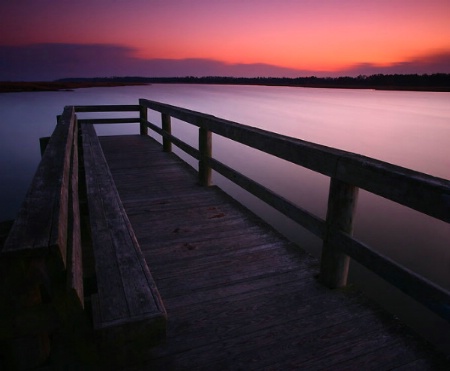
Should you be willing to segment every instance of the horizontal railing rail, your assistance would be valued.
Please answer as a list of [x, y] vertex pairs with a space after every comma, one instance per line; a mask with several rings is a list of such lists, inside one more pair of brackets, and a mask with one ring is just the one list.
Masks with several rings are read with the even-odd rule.
[[[75, 106], [75, 111], [78, 113], [109, 112], [135, 112], [139, 113], [140, 109], [140, 105], [94, 105], [92, 106]], [[136, 123], [140, 123], [140, 117], [131, 117], [127, 118], [114, 118], [78, 119], [79, 124], [89, 123], [96, 124], [121, 124]]]
[[74, 107], [76, 112], [78, 113], [101, 112], [139, 112], [140, 110], [140, 105], [93, 105], [83, 106], [79, 105]]
[[[164, 151], [170, 152], [173, 144], [199, 161], [199, 182], [206, 186], [211, 184], [211, 170], [216, 171], [313, 233], [323, 240], [320, 279], [326, 286], [333, 288], [346, 285], [350, 257], [449, 321], [450, 319], [450, 292], [374, 250], [352, 237], [354, 212], [360, 188], [445, 222], [450, 223], [450, 181], [356, 154], [281, 135], [202, 113], [141, 98], [138, 106], [75, 106], [77, 112], [101, 112], [140, 111], [140, 119], [113, 119], [140, 123], [140, 134], [148, 135], [148, 128], [162, 136]], [[324, 175], [330, 178], [327, 215], [325, 221], [212, 157], [212, 133], [259, 150]], [[194, 148], [172, 134], [171, 125], [172, 117], [193, 125], [199, 128], [198, 148]], [[161, 113], [161, 127], [148, 121], [148, 109]], [[112, 119], [93, 119], [85, 122], [102, 123]]]

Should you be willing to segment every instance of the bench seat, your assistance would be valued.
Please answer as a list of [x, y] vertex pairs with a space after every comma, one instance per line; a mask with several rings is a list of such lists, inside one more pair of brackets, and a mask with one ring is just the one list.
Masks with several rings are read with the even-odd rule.
[[97, 293], [91, 296], [94, 327], [98, 334], [102, 344], [122, 349], [125, 344], [131, 344], [136, 350], [141, 345], [146, 347], [157, 344], [165, 338], [166, 322], [166, 311], [123, 206], [102, 150], [98, 137], [92, 124], [82, 124], [81, 128], [89, 222], [95, 266]]

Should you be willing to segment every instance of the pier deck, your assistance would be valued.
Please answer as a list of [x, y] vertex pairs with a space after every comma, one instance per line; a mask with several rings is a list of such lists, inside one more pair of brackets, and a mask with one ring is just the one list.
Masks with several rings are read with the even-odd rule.
[[321, 285], [316, 278], [319, 271], [319, 262], [288, 241], [216, 187], [203, 187], [197, 185], [197, 173], [173, 154], [162, 152], [161, 146], [148, 136], [101, 136], [101, 144], [122, 201], [167, 311], [167, 339], [165, 344], [148, 350], [145, 363], [135, 367], [154, 370], [231, 369], [271, 369], [275, 370], [298, 369], [310, 370], [323, 369], [431, 370], [447, 369], [448, 365], [430, 348], [399, 323], [372, 304], [359, 293], [351, 290], [331, 290]]

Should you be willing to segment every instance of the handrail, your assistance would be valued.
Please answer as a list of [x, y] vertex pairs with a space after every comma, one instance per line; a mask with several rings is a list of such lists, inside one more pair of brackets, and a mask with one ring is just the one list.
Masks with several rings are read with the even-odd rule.
[[[137, 105], [101, 105], [83, 106], [79, 105], [74, 107], [76, 112], [79, 113], [107, 112], [139, 112], [141, 106]], [[134, 117], [132, 118], [108, 118], [86, 119], [78, 119], [79, 124], [89, 123], [96, 124], [119, 124], [136, 123], [140, 123], [140, 117]]]
[[174, 117], [222, 136], [304, 167], [327, 176], [333, 177], [426, 214], [450, 223], [450, 182], [445, 180], [360, 155], [274, 133], [201, 113], [157, 102], [140, 99], [140, 104], [146, 107]]
[[[450, 222], [450, 181], [356, 154], [251, 127], [210, 115], [150, 100], [140, 99], [139, 106], [133, 106], [133, 110], [139, 109], [141, 134], [146, 136], [148, 127], [163, 137], [163, 150], [170, 152], [172, 143], [199, 161], [199, 180], [204, 185], [211, 184], [211, 170], [214, 170], [248, 191], [313, 233], [323, 240], [320, 279], [325, 285], [332, 288], [346, 285], [349, 261], [351, 257], [432, 310], [444, 318], [450, 321], [450, 292], [413, 272], [370, 248], [352, 237], [354, 210], [356, 205], [359, 188], [363, 189], [448, 223]], [[211, 132], [330, 177], [330, 187], [326, 220], [323, 220], [212, 157], [211, 152], [212, 141]], [[171, 134], [171, 117], [179, 119], [200, 128], [198, 150]], [[147, 120], [147, 109], [161, 113], [161, 128]], [[109, 106], [83, 106], [83, 112], [97, 112], [103, 109], [114, 110]]]

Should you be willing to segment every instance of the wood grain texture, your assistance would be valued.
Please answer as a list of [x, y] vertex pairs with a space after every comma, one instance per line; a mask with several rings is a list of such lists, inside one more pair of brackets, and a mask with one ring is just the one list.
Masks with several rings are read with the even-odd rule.
[[148, 110], [146, 107], [140, 106], [139, 105], [139, 109], [140, 129], [140, 135], [148, 135], [148, 128], [146, 124], [145, 123], [147, 122], [148, 118]]
[[[50, 354], [50, 333], [58, 329], [67, 316], [66, 302], [74, 302], [71, 298], [75, 296], [78, 303], [72, 309], [76, 311], [82, 298], [82, 275], [77, 264], [69, 268], [67, 256], [68, 247], [71, 260], [74, 245], [79, 237], [79, 231], [73, 230], [80, 223], [76, 211], [78, 205], [77, 172], [78, 168], [76, 148], [76, 122], [73, 107], [66, 107], [49, 141], [20, 211], [9, 234], [0, 258], [2, 273], [0, 279], [3, 305], [0, 309], [2, 318], [10, 324], [9, 334], [1, 334], [2, 339], [10, 350], [6, 358], [19, 369], [36, 367], [44, 362]], [[71, 241], [68, 245], [68, 236]]]
[[[328, 207], [328, 216], [326, 221], [293, 204], [279, 195], [210, 156], [203, 156], [200, 150], [200, 157], [179, 139], [171, 138], [177, 146], [199, 160], [199, 179], [205, 178], [203, 169], [209, 167], [232, 181], [324, 240], [321, 275], [323, 283], [332, 288], [345, 286], [350, 258], [354, 258], [392, 284], [396, 286], [444, 318], [449, 318], [448, 308], [449, 292], [392, 261], [374, 253], [371, 248], [351, 238], [351, 231], [345, 226], [353, 217], [353, 210], [359, 188], [363, 189], [446, 222], [450, 222], [450, 181], [438, 178], [363, 156], [281, 135], [198, 112], [154, 101], [140, 99], [140, 105], [184, 121], [198, 127], [201, 132], [214, 133], [330, 177], [331, 183]], [[341, 191], [332, 185], [343, 184]], [[336, 226], [340, 229], [343, 234], [335, 234]], [[157, 132], [165, 136], [158, 128]], [[200, 138], [199, 147], [203, 143]]]
[[85, 106], [80, 105], [73, 107], [75, 108], [75, 112], [139, 112], [140, 108], [140, 105], [93, 105]]
[[331, 177], [326, 221], [327, 225], [327, 234], [324, 239], [321, 257], [321, 264], [320, 281], [328, 287], [335, 288], [346, 286], [350, 261], [350, 257], [344, 253], [335, 245], [330, 242], [329, 234], [334, 231], [341, 231], [351, 236], [353, 232], [353, 222], [358, 196], [358, 188], [340, 181]]
[[[172, 133], [171, 126], [171, 118], [169, 115], [165, 114], [161, 114], [161, 117], [162, 129], [165, 133], [170, 134]], [[171, 152], [172, 150], [172, 143], [169, 138], [165, 137], [163, 137], [163, 150], [166, 152]]]
[[206, 161], [212, 156], [212, 133], [202, 128], [199, 128], [198, 140], [198, 144], [200, 155], [200, 159], [198, 165], [198, 173], [199, 181], [202, 186], [210, 186], [212, 178], [212, 170]]
[[94, 326], [99, 331], [104, 342], [119, 347], [125, 343], [136, 340], [140, 337], [145, 337], [141, 341], [152, 342], [157, 334], [159, 340], [164, 332], [166, 313], [155, 284], [140, 249], [133, 230], [125, 213], [99, 143], [98, 138], [92, 125], [82, 125], [82, 132], [84, 163], [92, 243], [94, 254], [98, 293], [92, 298], [93, 306]]
[[444, 221], [450, 222], [450, 181], [421, 173], [360, 155], [270, 132], [206, 114], [166, 104], [144, 99], [139, 99], [140, 105], [185, 121], [201, 128], [249, 146], [320, 173], [330, 177], [334, 177], [342, 181], [389, 199], [416, 210]]
[[67, 254], [68, 258], [67, 271], [67, 287], [69, 300], [77, 307], [84, 307], [84, 294], [82, 254], [81, 231], [81, 222], [79, 192], [79, 167], [78, 144], [78, 125], [75, 121], [75, 126], [74, 130], [76, 134], [73, 136], [72, 147], [73, 147], [71, 160], [70, 177], [70, 186], [68, 212], [68, 220], [69, 226], [68, 231]]
[[358, 292], [329, 290], [314, 279], [319, 271], [319, 262], [285, 239], [255, 216], [217, 188], [199, 186], [196, 172], [172, 153], [163, 153], [161, 145], [148, 137], [138, 136], [100, 137], [101, 144], [117, 189], [167, 310], [167, 339], [165, 344], [141, 350], [145, 361], [134, 369], [168, 370], [217, 369], [328, 369], [357, 369], [361, 367], [384, 370], [411, 364], [423, 365], [425, 370], [448, 369], [449, 364], [390, 316], [385, 314]]
[[20, 257], [31, 256], [44, 256], [52, 253], [63, 267], [66, 262], [67, 218], [70, 166], [72, 146], [74, 131], [74, 113], [72, 107], [67, 107], [57, 125], [48, 144], [15, 222], [3, 249], [3, 254]]

